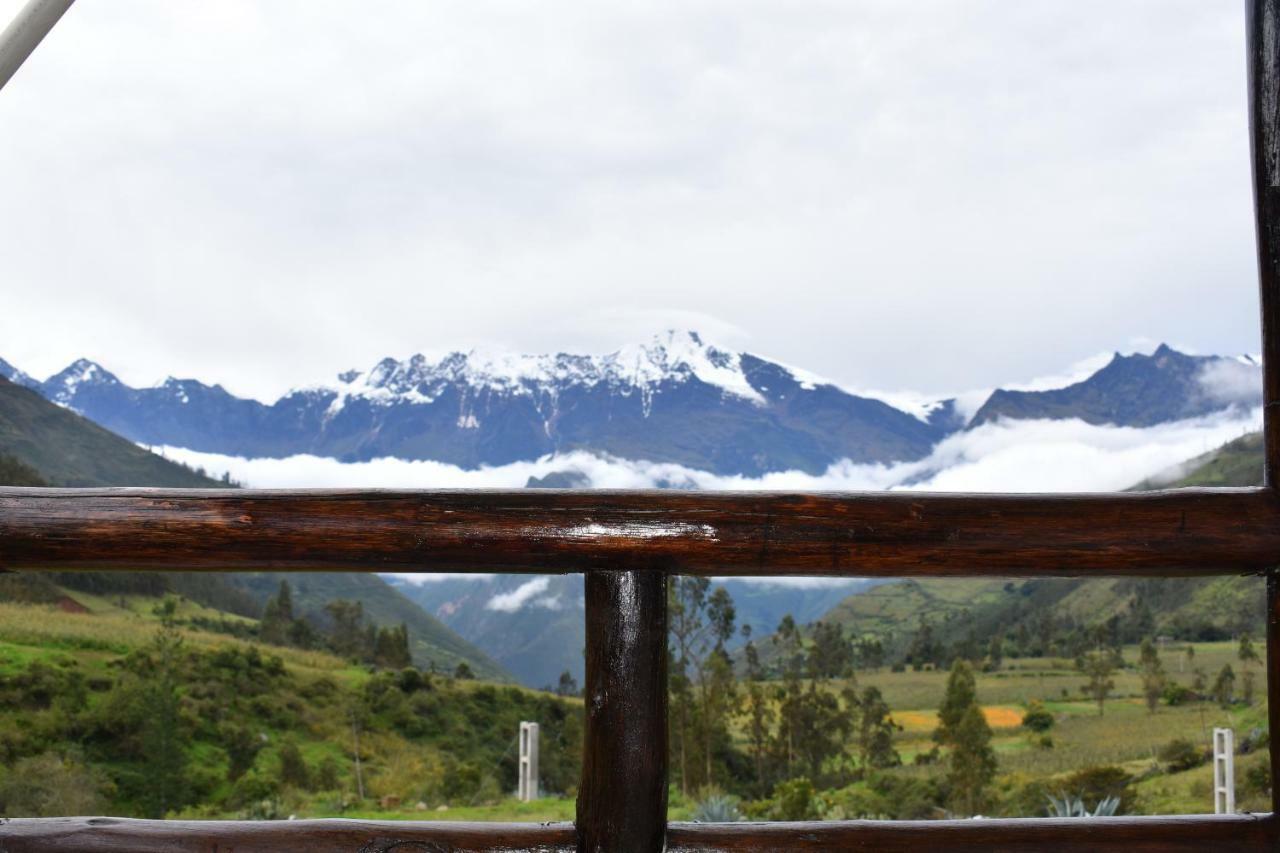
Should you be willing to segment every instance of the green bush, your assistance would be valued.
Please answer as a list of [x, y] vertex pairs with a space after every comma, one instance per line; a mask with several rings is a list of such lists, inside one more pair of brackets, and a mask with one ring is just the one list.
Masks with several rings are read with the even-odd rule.
[[1054, 726], [1055, 722], [1054, 715], [1044, 707], [1040, 701], [1032, 701], [1028, 706], [1027, 710], [1022, 720], [1022, 726], [1034, 732], [1041, 733], [1046, 732]]
[[1087, 768], [1076, 772], [1066, 777], [1058, 788], [1061, 793], [1072, 795], [1091, 803], [1100, 802], [1110, 797], [1118, 798], [1121, 802], [1115, 814], [1125, 814], [1127, 809], [1134, 801], [1135, 793], [1131, 785], [1134, 780], [1124, 769], [1115, 766], [1106, 765]]
[[777, 820], [790, 821], [812, 820], [818, 818], [818, 809], [815, 800], [815, 790], [813, 785], [807, 778], [799, 777], [776, 785], [774, 797], [774, 812]]
[[1186, 686], [1178, 684], [1174, 682], [1171, 682], [1166, 685], [1162, 694], [1162, 700], [1169, 706], [1174, 707], [1186, 704], [1187, 702], [1194, 701], [1196, 694]]
[[104, 798], [112, 793], [112, 786], [106, 779], [74, 758], [51, 753], [21, 759], [9, 770], [0, 768], [0, 813], [14, 817], [59, 817], [97, 814], [103, 812]]
[[1160, 761], [1166, 763], [1170, 772], [1179, 772], [1191, 769], [1203, 764], [1206, 758], [1202, 750], [1198, 748], [1190, 741], [1179, 737], [1161, 747], [1157, 754]]

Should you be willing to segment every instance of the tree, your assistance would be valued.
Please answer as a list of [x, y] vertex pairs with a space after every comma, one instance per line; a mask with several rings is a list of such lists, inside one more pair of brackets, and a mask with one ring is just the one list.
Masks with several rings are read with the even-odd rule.
[[180, 700], [177, 687], [177, 671], [182, 650], [183, 639], [176, 623], [176, 600], [167, 597], [154, 611], [160, 620], [160, 625], [148, 648], [147, 716], [142, 731], [142, 751], [145, 767], [142, 788], [142, 798], [145, 810], [151, 818], [163, 818], [167, 812], [181, 805], [186, 787], [187, 758], [180, 729]]
[[954, 741], [954, 734], [968, 709], [976, 703], [976, 685], [973, 670], [966, 660], [957, 657], [952, 666], [939, 712], [939, 724], [933, 733], [933, 740], [940, 745], [951, 745]]
[[276, 645], [284, 645], [289, 642], [289, 635], [295, 619], [292, 602], [291, 588], [287, 580], [281, 580], [277, 593], [274, 597], [270, 598], [265, 606], [261, 622], [260, 635], [263, 641]]
[[1195, 652], [1194, 646], [1190, 643], [1188, 643], [1185, 650], [1184, 659], [1184, 663], [1186, 667], [1194, 668]]
[[937, 664], [942, 656], [942, 646], [935, 638], [932, 627], [928, 620], [922, 617], [916, 632], [907, 651], [906, 659], [915, 671], [919, 671], [927, 664]]
[[786, 763], [786, 778], [795, 777], [796, 743], [797, 735], [804, 724], [802, 679], [805, 667], [805, 658], [803, 644], [799, 629], [791, 615], [787, 614], [780, 623], [772, 639], [779, 652], [782, 680], [782, 685], [778, 691], [779, 721], [778, 741]]
[[1260, 659], [1248, 632], [1243, 632], [1240, 638], [1238, 652], [1238, 656], [1243, 672], [1243, 699], [1246, 704], [1252, 705], [1254, 696], [1254, 675], [1252, 668]]
[[859, 667], [865, 670], [876, 671], [884, 665], [885, 655], [884, 646], [880, 639], [872, 637], [858, 640], [856, 646], [856, 662]]
[[461, 661], [456, 665], [453, 677], [458, 680], [470, 680], [475, 678], [474, 672], [466, 661]]
[[1197, 705], [1202, 725], [1202, 732], [1207, 738], [1207, 729], [1205, 719], [1204, 709], [1207, 687], [1207, 678], [1205, 673], [1202, 668], [1195, 668], [1193, 675], [1192, 688], [1195, 693], [1197, 700]]
[[279, 751], [279, 758], [280, 762], [279, 775], [281, 783], [302, 790], [309, 790], [311, 786], [311, 776], [310, 771], [297, 745], [293, 740], [289, 739], [284, 742]]
[[970, 815], [976, 814], [983, 804], [985, 788], [995, 776], [997, 761], [990, 743], [992, 734], [980, 707], [975, 703], [968, 706], [960, 720], [951, 733], [952, 745], [947, 780], [949, 784], [953, 806]]
[[1217, 702], [1224, 708], [1228, 707], [1233, 701], [1234, 695], [1235, 675], [1229, 663], [1223, 666], [1216, 679], [1213, 688], [1213, 694]]
[[902, 729], [892, 719], [889, 708], [878, 688], [869, 686], [864, 689], [859, 704], [859, 718], [857, 742], [860, 764], [865, 769], [891, 767], [901, 763], [900, 758], [892, 745], [893, 732]]
[[1089, 678], [1084, 688], [1098, 705], [1099, 716], [1103, 715], [1105, 701], [1115, 686], [1111, 677], [1115, 670], [1116, 664], [1115, 658], [1110, 652], [1099, 649], [1082, 655], [1077, 660], [1077, 668]]
[[810, 653], [811, 665], [819, 677], [832, 678], [846, 678], [852, 670], [852, 647], [845, 637], [843, 629], [838, 623], [817, 621], [811, 627], [812, 647]]
[[1003, 642], [1002, 638], [998, 633], [991, 637], [988, 647], [985, 669], [988, 671], [997, 671], [1001, 668], [1003, 661]]
[[700, 764], [701, 784], [714, 785], [716, 745], [728, 742], [727, 719], [735, 711], [736, 691], [731, 664], [725, 645], [734, 632], [736, 613], [731, 596], [723, 586], [712, 589], [708, 578], [677, 576], [668, 586], [669, 664], [669, 694], [675, 713], [674, 740], [681, 772], [681, 792], [687, 794], [695, 761]]
[[403, 669], [412, 665], [412, 659], [409, 649], [407, 626], [403, 622], [397, 628], [382, 628], [378, 630], [374, 645], [374, 663], [377, 667], [392, 669]]
[[746, 721], [746, 735], [756, 775], [757, 792], [761, 797], [768, 790], [770, 781], [765, 762], [769, 745], [774, 716], [774, 711], [763, 682], [764, 676], [757, 649], [750, 639], [750, 625], [744, 625], [742, 629], [743, 636], [748, 638], [744, 650], [746, 669], [745, 699], [743, 711]]
[[578, 684], [570, 672], [568, 670], [561, 672], [555, 691], [556, 694], [562, 696], [577, 696], [579, 692]]
[[1156, 710], [1167, 681], [1157, 649], [1151, 638], [1143, 639], [1140, 649], [1139, 666], [1143, 688], [1143, 693], [1149, 712], [1154, 714]]
[[324, 606], [333, 621], [330, 642], [335, 652], [349, 658], [365, 659], [370, 650], [370, 646], [376, 644], [376, 635], [372, 643], [365, 628], [363, 606], [360, 601], [338, 599], [329, 602]]

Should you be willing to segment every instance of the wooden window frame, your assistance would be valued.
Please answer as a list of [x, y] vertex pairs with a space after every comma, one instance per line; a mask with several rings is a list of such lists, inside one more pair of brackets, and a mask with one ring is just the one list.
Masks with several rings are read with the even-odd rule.
[[[584, 755], [576, 824], [499, 824], [317, 820], [285, 822], [139, 820], [111, 818], [0, 819], [0, 851], [327, 851], [460, 853], [464, 851], [607, 851], [613, 853], [688, 851], [949, 850], [1279, 850], [1280, 840], [1280, 604], [1280, 255], [1280, 0], [1246, 2], [1250, 116], [1263, 335], [1265, 468], [1264, 487], [1086, 495], [813, 494], [566, 491], [289, 491], [0, 488], [0, 569], [585, 572], [587, 669]], [[667, 823], [666, 586], [668, 575], [1051, 576], [1191, 575], [1266, 574], [1267, 670], [1273, 803], [1270, 814], [1077, 819], [698, 824]]]

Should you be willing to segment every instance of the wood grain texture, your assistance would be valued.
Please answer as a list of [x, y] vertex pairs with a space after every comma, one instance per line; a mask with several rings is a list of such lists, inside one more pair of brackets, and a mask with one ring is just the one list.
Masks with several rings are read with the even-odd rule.
[[111, 818], [0, 819], [0, 850], [4, 853], [229, 853], [442, 853], [574, 853], [577, 835], [572, 825], [503, 824], [329, 820], [279, 821], [155, 821]]
[[667, 807], [667, 624], [666, 577], [659, 572], [593, 571], [586, 575], [586, 632], [585, 731], [577, 819], [581, 851], [588, 853], [659, 853], [663, 850]]
[[[666, 841], [668, 853], [814, 853], [818, 851], [880, 851], [894, 853], [993, 851], [1177, 851], [1272, 851], [1280, 849], [1280, 825], [1272, 815], [1244, 815], [1066, 820], [1003, 820], [915, 822], [851, 822], [706, 825], [671, 823]], [[0, 849], [8, 853], [258, 853], [412, 853], [569, 853], [576, 849], [574, 828], [568, 824], [524, 825], [326, 820], [258, 822], [202, 821], [151, 821], [109, 818], [0, 819]]]
[[1264, 390], [1265, 482], [1275, 486], [1280, 476], [1280, 2], [1276, 0], [1249, 0], [1246, 4], [1246, 41], [1248, 76], [1248, 93], [1257, 249], [1259, 274]]
[[[1246, 40], [1250, 134], [1262, 336], [1264, 423], [1264, 484], [1280, 491], [1280, 0], [1246, 0]], [[1274, 812], [1280, 814], [1280, 703], [1280, 586], [1273, 568], [1267, 583], [1267, 660], [1271, 770]]]
[[1272, 816], [1206, 816], [1140, 818], [870, 822], [866, 821], [776, 824], [670, 824], [667, 853], [756, 853], [816, 853], [820, 851], [874, 851], [878, 853], [920, 853], [927, 850], [942, 853], [976, 853], [1029, 851], [1064, 853], [1075, 851], [1122, 851], [1129, 853], [1164, 851], [1270, 851], [1280, 849], [1276, 821]]
[[812, 494], [582, 491], [301, 492], [178, 490], [77, 490], [0, 488], [0, 568], [344, 570], [566, 572], [602, 568], [712, 575], [1005, 575], [1016, 576], [1224, 574], [1265, 570], [1280, 556], [1280, 492], [1263, 488], [1086, 495], [961, 495], [918, 493]]

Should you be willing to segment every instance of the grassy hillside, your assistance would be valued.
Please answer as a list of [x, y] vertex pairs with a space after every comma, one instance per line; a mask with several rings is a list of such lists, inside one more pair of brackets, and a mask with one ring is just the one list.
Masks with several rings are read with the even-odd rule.
[[1135, 486], [1133, 490], [1145, 490], [1157, 488], [1254, 486], [1262, 484], [1263, 468], [1263, 440], [1260, 432], [1246, 435], [1161, 475], [1149, 479]]
[[0, 378], [0, 456], [7, 456], [35, 472], [50, 485], [92, 487], [101, 486], [208, 487], [227, 485], [148, 451], [72, 412], [52, 404], [35, 392]]
[[[411, 671], [375, 671], [325, 653], [251, 643], [231, 635], [235, 625], [254, 622], [184, 600], [163, 623], [153, 596], [100, 596], [63, 588], [60, 607], [0, 602], [0, 814], [110, 814], [143, 816], [246, 817], [393, 815], [400, 810], [422, 818], [484, 817], [487, 810], [502, 813], [515, 782], [516, 754], [512, 747], [521, 719], [542, 724], [541, 786], [551, 795], [573, 794], [581, 758], [581, 702], [522, 689]], [[523, 807], [525, 819], [556, 819], [572, 807], [554, 797]]]

